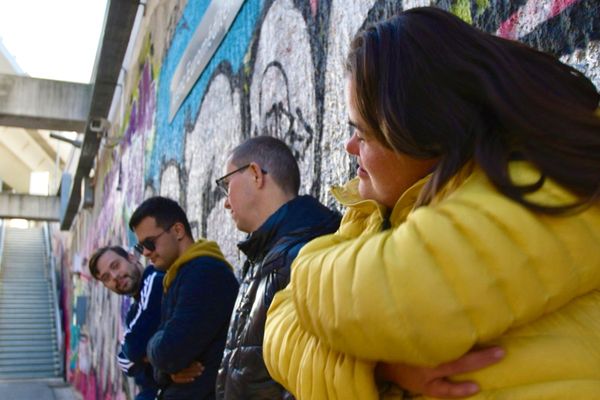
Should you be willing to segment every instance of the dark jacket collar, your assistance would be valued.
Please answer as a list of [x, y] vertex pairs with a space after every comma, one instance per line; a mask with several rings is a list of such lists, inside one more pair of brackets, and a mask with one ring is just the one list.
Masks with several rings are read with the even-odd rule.
[[334, 213], [311, 196], [303, 195], [295, 198], [284, 204], [263, 223], [263, 225], [253, 232], [243, 241], [238, 243], [238, 248], [245, 254], [249, 261], [254, 262], [263, 258], [266, 253], [272, 248], [279, 239], [289, 233], [299, 229], [303, 229], [323, 223], [331, 219]]

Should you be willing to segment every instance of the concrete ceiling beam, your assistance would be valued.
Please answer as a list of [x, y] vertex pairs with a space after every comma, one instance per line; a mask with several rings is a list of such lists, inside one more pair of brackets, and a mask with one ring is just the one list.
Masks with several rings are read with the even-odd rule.
[[0, 218], [20, 218], [29, 220], [46, 221], [59, 221], [59, 215], [60, 199], [56, 196], [42, 196], [5, 193], [0, 193]]
[[66, 82], [4, 74], [0, 74], [0, 125], [18, 127], [29, 129], [39, 129], [84, 132], [90, 110], [93, 85], [70, 82]]

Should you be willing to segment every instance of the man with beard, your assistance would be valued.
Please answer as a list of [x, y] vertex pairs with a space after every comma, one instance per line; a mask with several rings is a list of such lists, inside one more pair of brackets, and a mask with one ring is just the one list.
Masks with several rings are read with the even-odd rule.
[[135, 399], [140, 400], [151, 400], [155, 398], [159, 387], [153, 377], [153, 369], [146, 356], [146, 347], [149, 340], [156, 331], [160, 323], [160, 315], [162, 295], [162, 281], [165, 274], [157, 270], [151, 265], [144, 269], [134, 256], [119, 246], [107, 246], [99, 249], [91, 256], [89, 263], [89, 269], [92, 276], [99, 281], [108, 289], [120, 295], [131, 296], [134, 300], [129, 309], [126, 318], [126, 329], [123, 342], [118, 357], [119, 366], [127, 375], [133, 377], [140, 390]]

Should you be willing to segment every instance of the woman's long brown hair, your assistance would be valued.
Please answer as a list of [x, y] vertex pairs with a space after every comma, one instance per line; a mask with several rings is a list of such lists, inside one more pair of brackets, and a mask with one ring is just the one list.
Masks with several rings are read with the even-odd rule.
[[[519, 43], [494, 36], [472, 27], [453, 15], [440, 9], [425, 7], [410, 10], [360, 31], [352, 42], [347, 64], [355, 105], [371, 132], [380, 142], [398, 152], [422, 158], [440, 157], [440, 161], [426, 190], [424, 204], [469, 160], [474, 159], [501, 193], [536, 211], [552, 214], [561, 213], [597, 200], [600, 194], [600, 118], [595, 114], [600, 98], [593, 84], [581, 73], [550, 56]], [[526, 199], [526, 195], [540, 188], [547, 177], [575, 193], [580, 200], [574, 204], [557, 207], [532, 203]], [[542, 178], [535, 184], [520, 187], [511, 180], [508, 170], [509, 161], [517, 158], [530, 161], [542, 172]]]

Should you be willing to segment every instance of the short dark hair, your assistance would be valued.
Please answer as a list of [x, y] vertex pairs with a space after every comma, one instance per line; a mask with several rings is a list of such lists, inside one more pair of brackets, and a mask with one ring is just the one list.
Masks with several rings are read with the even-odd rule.
[[[436, 170], [423, 192], [420, 204], [427, 204], [445, 183], [469, 161], [474, 160], [501, 193], [535, 211], [556, 214], [600, 198], [600, 120], [595, 114], [600, 98], [596, 88], [582, 73], [551, 56], [514, 41], [507, 40], [476, 29], [450, 13], [431, 6], [407, 10], [394, 17], [365, 28], [357, 34], [351, 44], [346, 66], [351, 85], [350, 99], [366, 125], [366, 132], [385, 146], [397, 152], [420, 158], [439, 158]], [[544, 178], [550, 178], [580, 196], [578, 203], [561, 207], [552, 207], [531, 202], [526, 196], [542, 186]], [[512, 181], [508, 169], [509, 162], [515, 159], [524, 159], [534, 164], [542, 174], [539, 183], [523, 187]]]
[[129, 226], [132, 231], [139, 225], [144, 218], [149, 217], [153, 217], [156, 221], [157, 226], [163, 229], [168, 229], [176, 223], [182, 223], [186, 233], [189, 237], [193, 239], [193, 237], [190, 224], [184, 211], [176, 201], [162, 196], [155, 196], [147, 199], [138, 206], [129, 220]]
[[129, 254], [124, 248], [118, 246], [105, 246], [96, 250], [91, 257], [88, 264], [89, 269], [90, 273], [95, 279], [99, 279], [99, 273], [97, 264], [100, 257], [106, 253], [106, 252], [111, 251], [124, 258], [128, 260]]
[[268, 173], [279, 187], [288, 194], [297, 195], [300, 187], [300, 174], [298, 164], [291, 151], [285, 142], [277, 138], [269, 136], [259, 136], [248, 139], [233, 149], [231, 153], [231, 161], [235, 166], [240, 167], [251, 162], [255, 162]]

